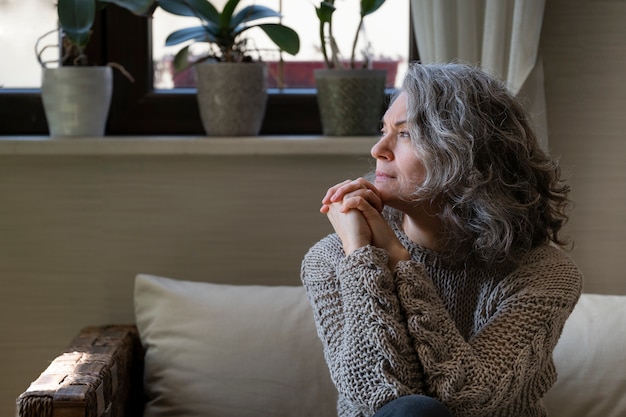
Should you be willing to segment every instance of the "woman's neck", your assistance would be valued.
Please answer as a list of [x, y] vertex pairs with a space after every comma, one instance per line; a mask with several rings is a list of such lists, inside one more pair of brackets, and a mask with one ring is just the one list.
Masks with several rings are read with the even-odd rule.
[[402, 226], [405, 233], [411, 241], [424, 248], [437, 251], [441, 250], [441, 231], [442, 225], [439, 217], [434, 211], [414, 208], [413, 210], [403, 211]]

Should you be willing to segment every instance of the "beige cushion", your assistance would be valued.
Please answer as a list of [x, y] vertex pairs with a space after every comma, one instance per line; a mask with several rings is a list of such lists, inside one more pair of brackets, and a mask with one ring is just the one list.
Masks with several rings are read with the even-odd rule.
[[557, 382], [544, 398], [549, 417], [626, 417], [626, 296], [583, 294], [571, 315], [568, 319], [554, 354], [558, 377]]
[[322, 346], [316, 334], [311, 309], [302, 287], [238, 286], [176, 280], [148, 275], [137, 275], [135, 283], [135, 303], [136, 321], [142, 342], [147, 349], [145, 361], [145, 383], [148, 400], [144, 417], [209, 416], [229, 417], [264, 416], [336, 416], [336, 394], [323, 359]]

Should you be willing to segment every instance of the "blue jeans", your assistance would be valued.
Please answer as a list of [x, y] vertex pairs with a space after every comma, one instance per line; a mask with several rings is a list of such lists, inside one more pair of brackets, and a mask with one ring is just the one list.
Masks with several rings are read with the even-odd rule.
[[450, 411], [436, 399], [422, 395], [408, 395], [391, 401], [383, 406], [375, 413], [374, 417], [452, 417]]

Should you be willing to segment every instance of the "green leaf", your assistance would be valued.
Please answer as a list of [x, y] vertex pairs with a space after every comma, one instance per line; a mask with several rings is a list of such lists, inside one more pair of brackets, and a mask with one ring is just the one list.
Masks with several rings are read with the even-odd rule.
[[165, 11], [174, 15], [190, 17], [195, 17], [196, 15], [195, 11], [191, 8], [185, 3], [181, 1], [177, 0], [159, 0], [159, 7]]
[[159, 0], [159, 6], [164, 10], [172, 14], [190, 17], [197, 17], [204, 21], [211, 22], [217, 25], [220, 19], [220, 14], [214, 6], [209, 2], [205, 0]]
[[254, 20], [269, 18], [279, 18], [281, 14], [265, 6], [256, 5], [248, 6], [234, 13], [241, 0], [228, 0], [220, 14], [207, 0], [159, 0], [160, 6], [166, 11], [174, 14], [186, 16], [196, 16], [203, 20], [203, 26], [178, 30], [170, 34], [166, 40], [166, 47], [188, 41], [215, 43], [227, 61], [241, 39], [238, 38], [241, 33], [253, 27], [260, 27], [277, 46], [286, 52], [294, 55], [299, 51], [300, 45], [299, 37], [295, 31], [281, 24], [251, 24]]
[[216, 38], [213, 34], [209, 32], [205, 26], [194, 26], [196, 27], [185, 28], [177, 30], [169, 34], [166, 39], [165, 44], [167, 46], [171, 46], [179, 44], [187, 41], [192, 40], [199, 42], [216, 42]]
[[149, 15], [152, 10], [153, 6], [156, 2], [156, 0], [98, 0], [106, 3], [112, 3], [118, 5], [118, 6], [128, 10], [136, 15], [145, 16]]
[[59, 23], [65, 35], [73, 43], [83, 48], [88, 42], [95, 17], [96, 7], [95, 1], [75, 0], [58, 0], [58, 11]]
[[361, 17], [364, 17], [374, 12], [380, 8], [385, 2], [385, 0], [361, 0], [360, 9]]
[[262, 29], [275, 44], [282, 50], [292, 55], [298, 54], [300, 47], [299, 37], [294, 30], [286, 26], [279, 24], [262, 24], [257, 26]]
[[231, 25], [231, 19], [233, 15], [234, 11], [239, 4], [240, 0], [228, 0], [222, 11], [220, 18], [219, 26], [223, 28], [234, 27], [234, 25]]
[[230, 26], [235, 27], [241, 24], [247, 24], [252, 21], [265, 18], [276, 17], [281, 17], [281, 14], [274, 10], [265, 6], [255, 5], [244, 7], [241, 11], [236, 13], [234, 17], [231, 19]]
[[198, 17], [206, 22], [210, 22], [215, 25], [219, 25], [220, 19], [220, 12], [209, 1], [203, 0], [186, 0], [197, 13]]
[[185, 69], [189, 66], [189, 62], [188, 55], [189, 46], [187, 46], [178, 51], [178, 52], [175, 56], [173, 61], [173, 65], [176, 72], [177, 72], [181, 71]]
[[330, 2], [326, 1], [322, 1], [319, 6], [316, 10], [317, 15], [320, 21], [324, 23], [329, 23], [332, 19], [332, 15], [336, 9], [334, 5]]

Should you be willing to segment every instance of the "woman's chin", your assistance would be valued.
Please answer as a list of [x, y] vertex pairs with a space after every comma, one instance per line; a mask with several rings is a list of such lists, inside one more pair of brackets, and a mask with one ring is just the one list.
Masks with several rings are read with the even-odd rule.
[[377, 187], [379, 191], [381, 199], [384, 205], [388, 205], [393, 206], [394, 202], [397, 201], [395, 194], [388, 191], [383, 188], [383, 189]]

